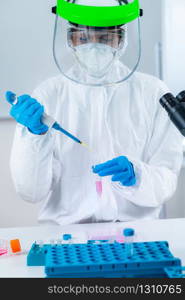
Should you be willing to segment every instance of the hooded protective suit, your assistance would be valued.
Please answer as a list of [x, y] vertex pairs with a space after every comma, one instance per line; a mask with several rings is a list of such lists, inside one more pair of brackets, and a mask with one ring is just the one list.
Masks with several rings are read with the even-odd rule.
[[[164, 83], [153, 77], [137, 72], [126, 81], [119, 85], [94, 87], [81, 85], [71, 81], [62, 75], [48, 80], [40, 85], [34, 92], [32, 96], [44, 105], [46, 113], [54, 118], [64, 128], [88, 144], [93, 151], [90, 151], [53, 129], [49, 130], [46, 135], [34, 135], [25, 127], [18, 124], [16, 129], [11, 158], [11, 170], [17, 193], [24, 199], [32, 203], [40, 203], [39, 221], [43, 223], [60, 224], [113, 221], [125, 221], [137, 219], [158, 218], [163, 203], [169, 199], [175, 190], [177, 182], [177, 177], [182, 161], [182, 138], [160, 105], [159, 98], [169, 91]], [[112, 182], [110, 176], [102, 178], [103, 188], [101, 199], [96, 194], [95, 182], [96, 178], [91, 169], [92, 165], [103, 163], [118, 156], [125, 156], [132, 162], [136, 176], [136, 185], [129, 187], [123, 186], [117, 182]], [[113, 77], [116, 81], [127, 76], [130, 72], [122, 63], [116, 60], [105, 76], [101, 78], [89, 78], [96, 83], [107, 81], [111, 82]], [[80, 81], [88, 82], [88, 75], [77, 64], [68, 72]], [[91, 6], [93, 1], [89, 0]], [[112, 5], [116, 2], [112, 0]]]
[[[136, 72], [132, 77], [121, 85], [109, 87], [89, 87], [76, 84], [61, 75], [46, 81], [34, 91], [33, 97], [43, 104], [46, 112], [58, 121], [62, 126], [87, 143], [95, 151], [91, 152], [52, 129], [45, 135], [34, 135], [21, 125], [17, 125], [11, 159], [11, 170], [17, 191], [24, 200], [34, 203], [40, 202], [39, 222], [62, 224], [102, 221], [125, 221], [144, 218], [157, 218], [163, 203], [170, 198], [175, 190], [177, 182], [177, 177], [182, 161], [182, 138], [160, 105], [159, 100], [168, 90], [164, 83], [154, 77]], [[131, 187], [125, 187], [116, 182], [112, 182], [110, 177], [103, 177], [103, 192], [101, 200], [97, 196], [95, 186], [95, 179], [91, 169], [93, 164], [104, 162], [120, 155], [124, 155], [133, 163], [137, 179], [136, 185]], [[129, 72], [125, 66], [118, 62], [110, 74], [115, 77], [117, 72]], [[70, 72], [77, 72], [77, 66]]]

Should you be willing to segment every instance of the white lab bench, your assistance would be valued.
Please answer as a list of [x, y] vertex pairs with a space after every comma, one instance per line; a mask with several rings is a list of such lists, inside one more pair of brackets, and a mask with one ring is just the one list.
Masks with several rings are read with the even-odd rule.
[[[40, 240], [57, 239], [61, 238], [63, 233], [70, 233], [74, 236], [80, 236], [82, 239], [95, 234], [103, 234], [107, 235], [108, 233], [112, 234], [118, 230], [121, 230], [127, 227], [131, 227], [135, 229], [137, 235], [136, 238], [137, 241], [160, 241], [165, 240], [169, 242], [170, 249], [173, 255], [181, 259], [184, 266], [185, 264], [185, 219], [168, 219], [166, 220], [144, 220], [131, 222], [117, 223], [106, 223], [84, 224], [79, 224], [64, 226], [42, 226], [22, 228], [10, 228], [0, 229], [0, 239], [12, 239], [19, 238], [23, 249], [29, 250], [32, 244], [36, 240]], [[38, 277], [45, 277], [44, 271], [44, 267], [27, 267], [26, 262], [26, 258], [27, 254], [22, 254], [6, 257], [0, 256], [0, 278], [19, 277], [19, 278]]]

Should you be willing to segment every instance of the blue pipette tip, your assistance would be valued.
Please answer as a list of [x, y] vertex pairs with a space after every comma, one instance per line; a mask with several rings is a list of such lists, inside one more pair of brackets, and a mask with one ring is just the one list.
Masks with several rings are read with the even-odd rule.
[[7, 101], [11, 104], [13, 104], [16, 98], [16, 94], [12, 93], [14, 92], [8, 91], [7, 91], [5, 95]]
[[123, 235], [126, 237], [134, 236], [135, 232], [134, 229], [130, 228], [125, 228], [123, 231]]
[[52, 127], [57, 130], [60, 131], [73, 140], [78, 143], [87, 148], [91, 151], [91, 150], [87, 144], [81, 141], [76, 137], [64, 129], [56, 122], [55, 122]]

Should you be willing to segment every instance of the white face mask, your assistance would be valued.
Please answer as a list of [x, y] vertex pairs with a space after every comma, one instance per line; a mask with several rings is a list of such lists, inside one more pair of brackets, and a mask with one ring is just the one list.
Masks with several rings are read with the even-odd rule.
[[108, 71], [110, 67], [113, 63], [116, 57], [117, 51], [117, 50], [107, 45], [96, 43], [90, 43], [81, 45], [75, 47], [75, 55], [78, 62], [82, 68], [84, 68], [89, 75], [94, 77], [99, 78], [105, 75]]

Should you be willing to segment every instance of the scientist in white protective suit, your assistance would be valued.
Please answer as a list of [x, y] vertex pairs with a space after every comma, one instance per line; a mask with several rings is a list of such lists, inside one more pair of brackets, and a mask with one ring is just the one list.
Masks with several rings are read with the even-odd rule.
[[[169, 91], [165, 84], [158, 79], [135, 71], [138, 64], [139, 58], [133, 68], [127, 67], [124, 58], [129, 47], [129, 27], [131, 23], [136, 22], [139, 29], [139, 19], [138, 0], [119, 1], [113, 0], [81, 0], [71, 1], [61, 0], [57, 9], [54, 40], [54, 57], [61, 74], [44, 82], [33, 92], [32, 96], [24, 95], [18, 97], [18, 103], [12, 107], [10, 113], [18, 123], [16, 130], [11, 157], [11, 170], [17, 193], [26, 201], [33, 203], [40, 203], [39, 222], [47, 224], [57, 224], [61, 225], [75, 223], [130, 221], [128, 220], [158, 218], [163, 205], [173, 194], [176, 188], [178, 175], [182, 161], [182, 138], [159, 103], [159, 98]], [[44, 110], [64, 128], [89, 145], [91, 151], [70, 139], [63, 134], [44, 124], [42, 120]], [[101, 178], [103, 188], [101, 198], [97, 195], [95, 185], [97, 175]], [[140, 57], [140, 37], [138, 37], [138, 57]], [[64, 47], [60, 49], [60, 41]], [[77, 9], [78, 14], [72, 14]], [[61, 22], [66, 23], [61, 28]], [[131, 46], [132, 51], [136, 48]]]

